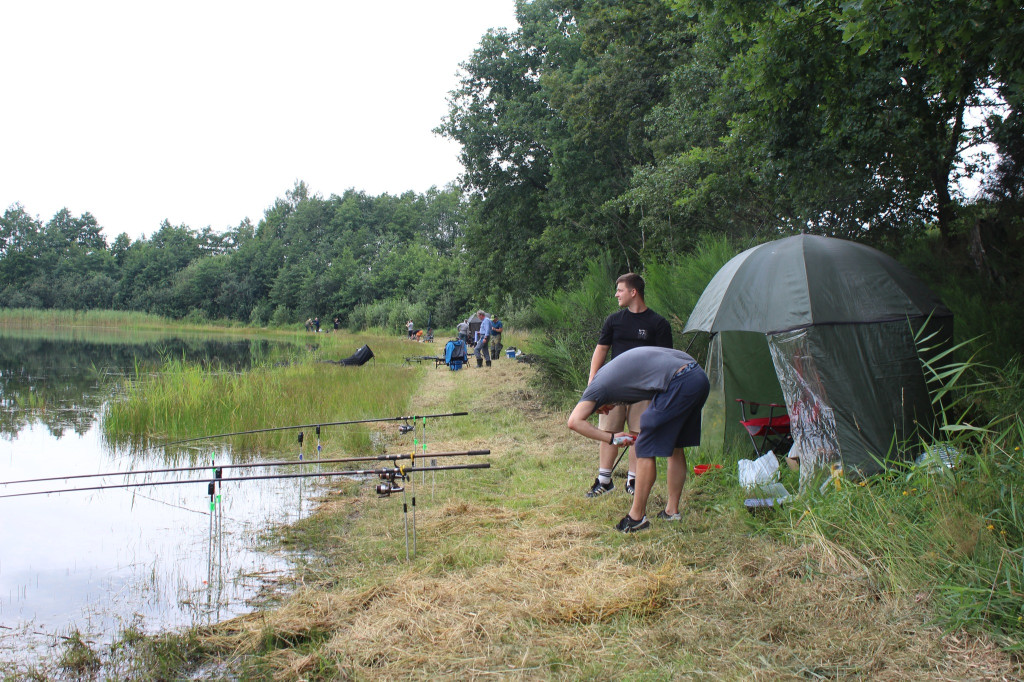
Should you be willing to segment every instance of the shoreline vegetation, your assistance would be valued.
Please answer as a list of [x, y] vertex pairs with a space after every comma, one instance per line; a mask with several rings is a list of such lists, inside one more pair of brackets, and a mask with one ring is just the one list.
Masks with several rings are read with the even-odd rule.
[[[454, 371], [398, 364], [413, 345], [402, 338], [364, 337], [378, 353], [379, 367], [346, 368], [310, 363], [252, 371], [224, 383], [183, 365], [148, 390], [170, 405], [194, 393], [197, 405], [222, 392], [225, 406], [240, 403], [251, 386], [266, 385], [257, 402], [274, 403], [315, 381], [330, 386], [347, 374], [364, 385], [318, 394], [370, 395], [392, 380], [380, 370], [396, 371], [408, 413], [468, 411], [471, 415], [429, 423], [429, 451], [491, 448], [490, 470], [448, 472], [416, 480], [418, 545], [415, 559], [405, 562], [402, 499], [377, 499], [368, 482], [345, 481], [326, 487], [316, 514], [273, 532], [267, 543], [297, 552], [295, 577], [251, 613], [210, 627], [146, 636], [129, 628], [111, 648], [97, 651], [71, 633], [53, 664], [65, 674], [99, 674], [128, 679], [225, 678], [231, 679], [506, 678], [754, 679], [864, 677], [875, 679], [1013, 679], [1021, 677], [1022, 569], [1021, 452], [1024, 425], [1014, 415], [984, 426], [949, 423], [965, 461], [954, 470], [899, 470], [802, 498], [782, 509], [753, 517], [745, 512], [734, 474], [740, 453], [703, 448], [688, 453], [689, 464], [720, 463], [724, 468], [687, 481], [682, 523], [653, 523], [651, 531], [626, 537], [611, 528], [628, 504], [619, 467], [615, 493], [592, 501], [582, 497], [596, 462], [594, 447], [565, 429], [565, 412], [543, 401], [532, 366], [499, 359], [491, 369]], [[218, 428], [197, 414], [154, 432]], [[410, 445], [392, 429], [377, 428], [390, 453]], [[660, 471], [651, 507], [664, 503], [664, 471]], [[1000, 387], [1021, 386], [1020, 377], [1002, 373]], [[144, 415], [123, 430], [152, 429]], [[48, 676], [42, 669], [24, 673], [24, 679]], [[363, 447], [359, 440], [331, 447]], [[236, 422], [267, 417], [256, 412]], [[282, 375], [270, 382], [262, 371]]]
[[[316, 347], [300, 358], [271, 358], [245, 372], [225, 372], [170, 358], [156, 374], [122, 379], [116, 389], [119, 397], [111, 402], [102, 421], [105, 439], [114, 445], [141, 448], [192, 438], [198, 435], [231, 433], [269, 427], [405, 415], [420, 375], [404, 366], [398, 353], [406, 342], [402, 339], [340, 333], [317, 335]], [[295, 431], [289, 430], [239, 435], [230, 441], [232, 448], [241, 453], [294, 447]], [[362, 451], [375, 447], [370, 438], [373, 429], [360, 425], [324, 429], [322, 436], [323, 446]], [[346, 367], [334, 363], [368, 341], [377, 355], [364, 367]], [[307, 447], [315, 448], [315, 441], [311, 440]]]

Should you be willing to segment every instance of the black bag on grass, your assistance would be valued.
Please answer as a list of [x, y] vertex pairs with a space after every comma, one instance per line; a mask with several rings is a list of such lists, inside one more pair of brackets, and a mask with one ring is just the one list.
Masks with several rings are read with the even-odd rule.
[[368, 345], [363, 345], [351, 356], [340, 361], [340, 364], [347, 366], [361, 366], [374, 357], [374, 354]]

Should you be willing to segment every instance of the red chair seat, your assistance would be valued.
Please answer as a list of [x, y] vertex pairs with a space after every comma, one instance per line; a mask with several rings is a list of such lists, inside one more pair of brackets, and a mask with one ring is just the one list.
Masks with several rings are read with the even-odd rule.
[[[784, 404], [770, 403], [764, 404], [742, 399], [735, 399], [740, 406], [741, 416], [740, 423], [747, 432], [756, 454], [760, 456], [770, 448], [777, 454], [784, 454], [792, 444], [792, 439], [790, 435], [790, 419]], [[764, 407], [768, 407], [768, 417], [747, 417], [748, 409], [753, 415]]]
[[772, 433], [789, 433], [790, 429], [790, 417], [786, 414], [771, 417], [755, 418], [740, 422], [753, 437], [762, 436]]

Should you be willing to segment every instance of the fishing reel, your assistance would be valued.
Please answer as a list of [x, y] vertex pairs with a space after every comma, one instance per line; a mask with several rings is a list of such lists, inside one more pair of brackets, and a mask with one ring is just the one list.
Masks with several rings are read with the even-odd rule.
[[398, 426], [400, 434], [405, 434], [414, 431], [415, 425], [410, 424], [406, 423]]
[[404, 476], [395, 470], [390, 472], [378, 474], [379, 478], [383, 481], [376, 486], [376, 492], [379, 497], [389, 497], [390, 495], [404, 492], [404, 486], [398, 483], [399, 480], [404, 480]]

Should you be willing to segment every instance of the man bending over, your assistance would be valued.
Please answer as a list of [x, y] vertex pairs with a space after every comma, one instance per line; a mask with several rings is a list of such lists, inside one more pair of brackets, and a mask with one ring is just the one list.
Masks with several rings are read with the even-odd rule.
[[701, 412], [709, 393], [709, 380], [694, 359], [683, 351], [667, 348], [646, 346], [628, 350], [614, 358], [597, 372], [569, 417], [567, 425], [571, 430], [602, 443], [615, 444], [617, 439], [627, 445], [633, 437], [627, 432], [612, 433], [593, 426], [587, 419], [594, 413], [605, 414], [616, 404], [651, 400], [650, 404], [641, 417], [634, 447], [637, 458], [635, 491], [630, 511], [617, 525], [618, 530], [629, 533], [649, 528], [646, 512], [647, 501], [656, 478], [656, 457], [668, 457], [667, 474], [668, 497], [666, 508], [657, 515], [659, 519], [675, 521], [680, 519], [679, 503], [687, 472], [687, 464], [683, 448], [700, 445]]

